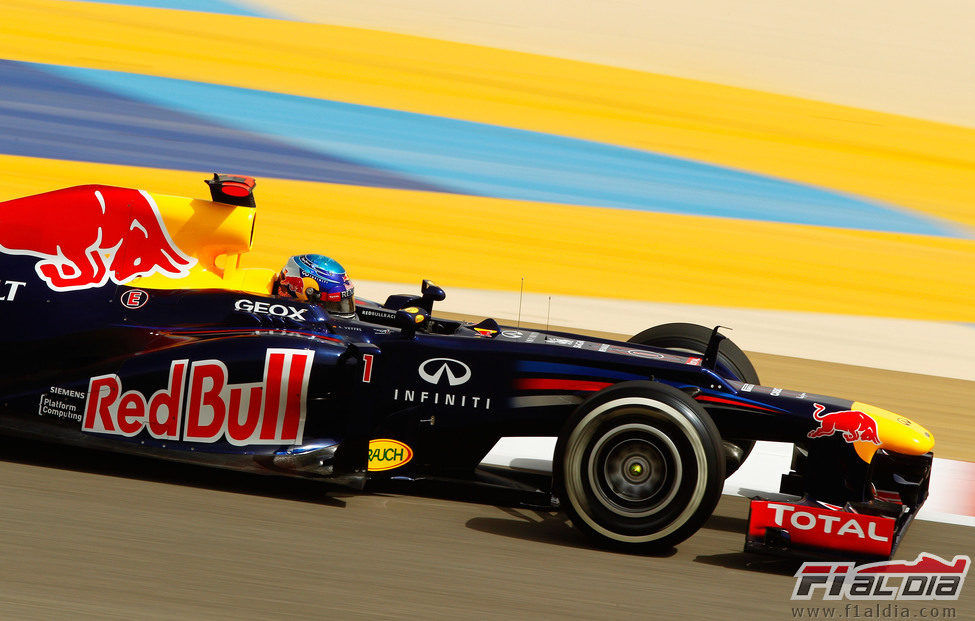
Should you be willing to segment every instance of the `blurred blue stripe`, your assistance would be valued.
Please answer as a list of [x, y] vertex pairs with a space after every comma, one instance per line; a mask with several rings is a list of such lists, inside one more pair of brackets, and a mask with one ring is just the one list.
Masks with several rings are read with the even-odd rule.
[[956, 237], [965, 235], [949, 223], [870, 200], [768, 177], [630, 148], [522, 130], [347, 103], [150, 76], [58, 66], [45, 66], [48, 71], [126, 96], [264, 135], [307, 149], [346, 158], [461, 192], [503, 198], [860, 229]]
[[288, 142], [254, 133], [242, 128], [227, 127], [200, 117], [147, 103], [44, 71], [44, 66], [0, 60], [0, 153], [41, 158], [82, 161], [182, 170], [236, 172], [261, 177], [274, 177], [378, 187], [433, 191], [449, 191], [442, 187], [421, 182], [388, 170], [373, 167], [317, 150], [303, 149]]
[[105, 4], [147, 7], [221, 14], [261, 17], [278, 17], [271, 14], [257, 11], [243, 3], [226, 2], [218, 0], [115, 0], [111, 1], [105, 0], [86, 0], [94, 2]]

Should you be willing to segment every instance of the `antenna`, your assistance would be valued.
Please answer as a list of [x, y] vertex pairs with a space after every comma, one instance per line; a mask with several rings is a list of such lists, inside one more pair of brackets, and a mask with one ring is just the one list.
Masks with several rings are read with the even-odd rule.
[[522, 305], [524, 290], [524, 275], [521, 279], [521, 285], [519, 301], [519, 305], [517, 321], [517, 327], [520, 327], [520, 318], [522, 310]]
[[552, 299], [550, 295], [548, 298], [548, 311], [546, 321], [546, 330], [549, 330], [550, 321], [551, 307], [551, 301]]

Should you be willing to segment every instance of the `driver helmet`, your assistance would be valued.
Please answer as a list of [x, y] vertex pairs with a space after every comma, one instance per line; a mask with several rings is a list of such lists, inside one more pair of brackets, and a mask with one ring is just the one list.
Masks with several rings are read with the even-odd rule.
[[346, 274], [344, 267], [336, 261], [326, 256], [315, 254], [304, 254], [290, 257], [278, 276], [275, 286], [274, 294], [296, 298], [300, 301], [318, 304], [329, 314], [347, 318], [354, 317], [355, 311], [354, 288]]

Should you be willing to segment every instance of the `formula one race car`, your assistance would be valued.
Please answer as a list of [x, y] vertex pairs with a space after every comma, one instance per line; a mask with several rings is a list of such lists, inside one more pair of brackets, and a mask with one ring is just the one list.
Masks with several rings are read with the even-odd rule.
[[[272, 296], [275, 270], [239, 267], [240, 254], [250, 249], [255, 213], [252, 178], [214, 175], [209, 202], [99, 185], [73, 187], [0, 203], [0, 347], [8, 364], [0, 380], [0, 430], [63, 443], [251, 471], [316, 478], [360, 488], [371, 481], [459, 481], [521, 490], [564, 510], [574, 525], [605, 545], [636, 551], [660, 551], [690, 537], [714, 511], [725, 477], [740, 465], [757, 439], [796, 443], [795, 460], [774, 499], [752, 499], [746, 550], [888, 559], [927, 496], [934, 438], [917, 423], [878, 408], [841, 399], [761, 386], [749, 358], [717, 329], [681, 323], [653, 327], [624, 342], [500, 325], [490, 318], [473, 324], [433, 315], [433, 304], [445, 298], [444, 290], [425, 280], [419, 294], [391, 295], [382, 305], [359, 300], [349, 318], [328, 314], [320, 304]], [[488, 472], [478, 464], [501, 437], [557, 436], [552, 475], [531, 487], [512, 470]]]

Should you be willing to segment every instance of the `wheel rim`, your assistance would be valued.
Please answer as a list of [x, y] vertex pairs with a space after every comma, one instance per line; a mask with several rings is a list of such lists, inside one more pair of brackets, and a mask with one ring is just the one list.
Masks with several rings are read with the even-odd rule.
[[631, 423], [611, 429], [595, 441], [589, 454], [588, 472], [592, 488], [598, 501], [606, 508], [621, 516], [636, 518], [652, 515], [668, 505], [678, 491], [682, 475], [681, 461], [676, 447], [670, 439], [656, 428], [638, 423]]
[[[593, 407], [577, 424], [566, 439], [562, 462], [564, 493], [574, 515], [596, 533], [617, 542], [636, 543], [649, 543], [669, 536], [686, 524], [700, 507], [707, 494], [708, 482], [706, 450], [697, 431], [690, 421], [672, 405], [651, 397], [633, 395], [620, 397]], [[669, 422], [682, 443], [686, 442], [690, 453], [675, 462], [679, 465], [690, 459], [695, 467], [690, 470], [685, 467], [678, 474], [672, 469], [670, 477], [676, 483], [651, 512], [649, 519], [605, 505], [594, 483], [600, 479], [593, 474], [591, 456], [595, 438], [612, 436], [612, 429], [603, 425], [625, 416], [646, 417], [648, 423], [634, 422], [642, 429], [655, 429], [656, 421]], [[606, 523], [599, 513], [610, 514], [623, 519], [613, 526]], [[677, 455], [683, 455], [669, 439], [665, 443]]]

